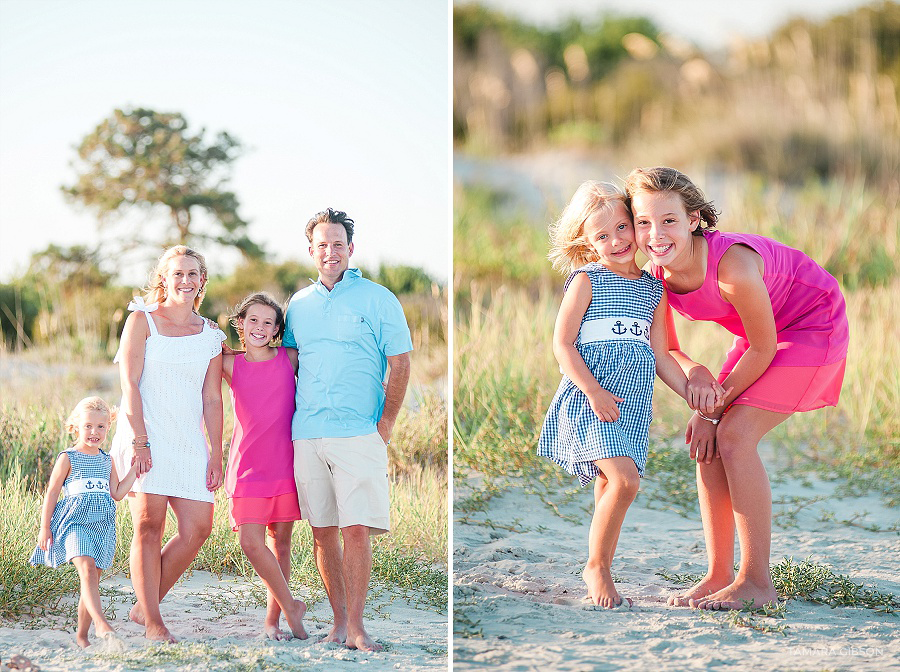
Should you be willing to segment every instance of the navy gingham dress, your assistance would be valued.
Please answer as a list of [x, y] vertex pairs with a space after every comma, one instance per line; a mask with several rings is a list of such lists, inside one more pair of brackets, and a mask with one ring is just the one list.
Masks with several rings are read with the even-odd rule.
[[65, 450], [71, 466], [70, 474], [64, 482], [64, 486], [81, 479], [89, 482], [90, 491], [62, 497], [55, 505], [50, 524], [52, 542], [48, 552], [37, 547], [30, 559], [30, 564], [57, 567], [77, 556], [92, 556], [98, 569], [107, 569], [111, 567], [115, 550], [116, 538], [115, 520], [116, 506], [107, 489], [111, 471], [111, 457], [102, 451], [95, 455], [88, 455], [73, 449]]
[[[589, 484], [600, 472], [594, 460], [616, 457], [631, 457], [642, 477], [647, 459], [649, 425], [652, 418], [652, 396], [655, 377], [655, 356], [647, 341], [612, 339], [582, 343], [580, 333], [575, 345], [590, 370], [604, 389], [626, 401], [618, 403], [620, 418], [614, 422], [602, 422], [592, 410], [585, 394], [564, 374], [546, 416], [539, 441], [538, 454], [560, 464], [568, 473], [578, 476], [582, 486]], [[578, 273], [586, 273], [590, 279], [592, 291], [591, 302], [582, 320], [582, 326], [589, 321], [608, 318], [620, 318], [624, 324], [638, 319], [653, 323], [653, 314], [663, 294], [663, 283], [643, 270], [639, 279], [629, 279], [618, 275], [598, 263], [591, 263], [574, 271], [565, 282], [566, 290]]]

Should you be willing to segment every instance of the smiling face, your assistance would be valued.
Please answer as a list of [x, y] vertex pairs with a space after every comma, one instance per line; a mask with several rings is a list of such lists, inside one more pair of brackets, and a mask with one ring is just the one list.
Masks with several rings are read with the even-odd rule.
[[193, 303], [199, 294], [206, 279], [201, 271], [199, 262], [195, 258], [185, 255], [179, 255], [171, 258], [167, 265], [166, 272], [162, 279], [162, 283], [165, 288], [167, 302], [180, 303]]
[[77, 434], [77, 447], [87, 447], [93, 452], [99, 449], [106, 439], [109, 430], [110, 420], [109, 415], [104, 412], [95, 410], [86, 410], [80, 416], [75, 426]]
[[330, 290], [339, 282], [349, 266], [349, 261], [354, 249], [353, 244], [347, 242], [347, 232], [342, 224], [322, 222], [316, 225], [312, 232], [312, 238], [309, 249], [310, 254], [319, 273], [319, 277], [323, 284]]
[[253, 304], [248, 308], [244, 317], [238, 320], [238, 328], [243, 338], [243, 342], [248, 349], [252, 347], [267, 347], [275, 336], [279, 328], [276, 312], [272, 307], [259, 304]]
[[622, 272], [634, 271], [635, 266], [634, 259], [636, 253], [634, 231], [630, 214], [624, 204], [619, 200], [611, 202], [611, 206], [596, 210], [584, 223], [584, 236], [588, 243], [597, 254], [599, 263], [611, 270]]
[[699, 213], [687, 213], [681, 195], [671, 191], [636, 191], [632, 197], [632, 210], [634, 214], [634, 226], [636, 243], [644, 254], [657, 266], [667, 267], [676, 266], [690, 258], [696, 238], [692, 233], [700, 224]]

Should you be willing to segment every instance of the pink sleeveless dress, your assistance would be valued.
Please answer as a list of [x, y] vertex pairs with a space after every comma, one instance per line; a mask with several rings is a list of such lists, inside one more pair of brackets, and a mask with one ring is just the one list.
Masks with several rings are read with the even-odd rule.
[[[682, 294], [669, 291], [669, 304], [688, 320], [715, 321], [736, 336], [719, 376], [720, 383], [729, 375], [749, 345], [742, 322], [735, 309], [721, 297], [718, 282], [718, 266], [723, 255], [731, 245], [742, 244], [757, 252], [764, 261], [763, 279], [772, 303], [777, 333], [777, 352], [769, 368], [733, 402], [782, 413], [812, 410], [837, 404], [844, 374], [849, 338], [844, 298], [834, 277], [803, 253], [773, 240], [757, 235], [714, 232], [703, 234], [708, 245], [707, 271], [703, 285], [696, 290]], [[652, 264], [651, 273], [665, 282], [663, 268]]]
[[230, 388], [234, 411], [234, 427], [225, 479], [225, 489], [229, 498], [231, 523], [234, 530], [244, 523], [265, 524], [301, 520], [293, 469], [293, 446], [291, 438], [291, 425], [295, 407], [295, 381], [293, 368], [284, 348], [279, 348], [275, 358], [262, 362], [248, 362], [243, 353], [235, 356]]

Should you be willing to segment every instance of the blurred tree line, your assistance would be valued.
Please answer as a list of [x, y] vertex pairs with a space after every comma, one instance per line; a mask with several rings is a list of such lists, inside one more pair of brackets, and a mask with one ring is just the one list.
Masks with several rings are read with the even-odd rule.
[[[61, 344], [68, 352], [113, 354], [126, 317], [125, 308], [131, 296], [141, 292], [116, 281], [122, 252], [140, 248], [163, 249], [175, 244], [195, 245], [211, 258], [219, 248], [237, 249], [243, 260], [230, 276], [211, 276], [202, 310], [231, 332], [232, 344], [238, 341], [227, 321], [232, 308], [251, 292], [267, 291], [285, 303], [293, 293], [318, 277], [314, 265], [295, 261], [276, 263], [265, 260], [265, 251], [249, 237], [249, 223], [238, 214], [239, 198], [227, 188], [231, 165], [241, 154], [241, 141], [223, 131], [207, 142], [205, 129], [190, 131], [188, 121], [178, 112], [160, 112], [147, 108], [116, 109], [80, 142], [73, 166], [78, 177], [73, 185], [60, 187], [69, 202], [94, 212], [104, 237], [103, 251], [79, 245], [65, 248], [55, 245], [33, 255], [28, 270], [20, 277], [0, 286], [0, 330], [3, 346], [22, 349], [36, 345]], [[375, 273], [362, 269], [365, 276], [387, 287], [401, 299], [416, 346], [446, 344], [446, 299], [444, 289], [419, 267], [381, 265]], [[137, 210], [165, 223], [157, 229], [124, 216]], [[118, 240], [111, 234], [112, 227], [122, 231]]]
[[[114, 354], [127, 314], [125, 308], [132, 296], [140, 293], [139, 289], [122, 285], [113, 273], [103, 270], [103, 260], [98, 251], [79, 246], [67, 248], [51, 245], [45, 250], [33, 255], [28, 270], [21, 276], [8, 283], [0, 283], [0, 330], [4, 348], [21, 350], [29, 347], [64, 344], [71, 353], [106, 357]], [[246, 259], [230, 275], [211, 276], [200, 313], [214, 319], [230, 333], [232, 345], [239, 341], [227, 321], [231, 311], [246, 295], [257, 291], [267, 291], [284, 304], [295, 292], [311, 283], [318, 276], [314, 265], [295, 261], [271, 262], [261, 259]], [[418, 267], [381, 265], [376, 269], [361, 269], [365, 276], [387, 287], [400, 298], [417, 346], [446, 344], [446, 289]]]
[[874, 183], [895, 185], [900, 169], [900, 3], [877, 2], [819, 22], [797, 19], [784, 24], [765, 39], [736, 42], [714, 54], [660, 31], [649, 19], [605, 14], [590, 22], [571, 19], [554, 28], [540, 28], [475, 4], [454, 6], [453, 131], [455, 144], [476, 152], [523, 151], [563, 145], [625, 154], [636, 165], [651, 152], [672, 164], [707, 161], [793, 183], [814, 179], [863, 177]]

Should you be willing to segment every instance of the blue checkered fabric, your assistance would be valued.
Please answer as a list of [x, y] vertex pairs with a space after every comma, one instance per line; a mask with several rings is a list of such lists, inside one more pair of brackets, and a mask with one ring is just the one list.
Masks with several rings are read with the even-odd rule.
[[[579, 337], [575, 345], [588, 367], [604, 389], [626, 401], [619, 402], [620, 416], [616, 422], [602, 422], [592, 410], [585, 394], [564, 374], [545, 419], [539, 441], [538, 454], [560, 464], [568, 473], [578, 476], [582, 486], [589, 484], [600, 472], [593, 461], [614, 457], [631, 457], [642, 477], [647, 457], [648, 431], [652, 416], [652, 397], [655, 374], [655, 356], [647, 343], [630, 340], [599, 341], [582, 344]], [[662, 296], [663, 286], [661, 281], [643, 271], [639, 279], [623, 278], [597, 263], [591, 263], [573, 272], [566, 281], [566, 290], [578, 273], [586, 273], [591, 280], [592, 300], [581, 322], [604, 318], [627, 318], [653, 321], [653, 314]]]
[[[47, 552], [37, 547], [30, 559], [30, 564], [57, 567], [77, 556], [92, 556], [98, 568], [108, 569], [112, 564], [116, 541], [115, 520], [116, 505], [109, 493], [104, 491], [83, 493], [63, 497], [56, 503], [51, 519], [52, 544]], [[74, 449], [69, 449], [64, 452], [70, 461], [71, 471], [64, 485], [76, 480], [93, 478], [110, 479], [111, 457], [102, 451], [97, 455], [87, 455]]]

